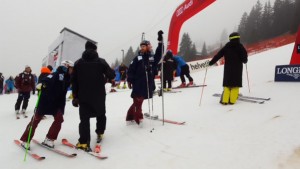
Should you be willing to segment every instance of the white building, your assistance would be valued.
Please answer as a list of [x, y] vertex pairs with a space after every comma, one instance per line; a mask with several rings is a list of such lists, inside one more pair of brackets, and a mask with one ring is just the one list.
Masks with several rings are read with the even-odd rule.
[[43, 60], [42, 66], [52, 65], [55, 68], [57, 68], [63, 60], [70, 60], [74, 62], [80, 58], [81, 58], [82, 54], [85, 49], [85, 42], [90, 41], [97, 45], [97, 42], [86, 37], [82, 35], [67, 28], [63, 28], [60, 32], [60, 34], [58, 38], [49, 46], [47, 55]]

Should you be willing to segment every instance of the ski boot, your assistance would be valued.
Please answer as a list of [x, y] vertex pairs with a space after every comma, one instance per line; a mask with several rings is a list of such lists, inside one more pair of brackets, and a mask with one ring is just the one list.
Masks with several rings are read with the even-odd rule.
[[99, 134], [98, 133], [96, 142], [99, 143], [101, 142], [103, 138], [103, 134]]
[[22, 113], [25, 119], [26, 118], [28, 117], [26, 114], [26, 109], [22, 109]]
[[184, 82], [179, 86], [178, 87], [178, 88], [182, 88], [186, 87], [186, 83]]
[[50, 139], [46, 137], [44, 141], [43, 140], [42, 144], [50, 148], [54, 148], [54, 140]]
[[122, 88], [125, 89], [127, 89], [127, 85], [125, 83]]
[[23, 148], [26, 150], [30, 150], [30, 142], [28, 145], [27, 142], [21, 142], [22, 149]]
[[187, 88], [189, 86], [193, 86], [194, 85], [193, 81], [191, 81], [187, 84]]
[[16, 119], [20, 119], [20, 115], [19, 110], [15, 110], [16, 115]]
[[76, 145], [76, 148], [79, 149], [83, 150], [87, 152], [91, 152], [92, 151], [90, 147], [89, 148], [88, 144], [81, 144], [79, 141]]

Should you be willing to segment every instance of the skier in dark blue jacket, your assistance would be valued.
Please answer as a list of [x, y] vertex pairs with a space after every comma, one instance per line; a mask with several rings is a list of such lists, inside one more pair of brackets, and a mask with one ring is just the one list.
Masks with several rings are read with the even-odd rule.
[[[54, 149], [54, 141], [56, 140], [61, 128], [61, 125], [64, 121], [63, 117], [66, 101], [66, 95], [68, 88], [70, 85], [70, 76], [72, 72], [74, 64], [72, 61], [63, 61], [61, 66], [59, 66], [55, 72], [42, 79], [40, 84], [36, 87], [41, 91], [39, 102], [36, 111], [31, 120], [27, 126], [20, 140], [23, 141], [22, 145], [24, 148], [29, 137], [29, 141], [33, 138], [36, 129], [39, 123], [43, 118], [44, 115], [51, 115], [55, 118], [46, 136], [45, 140], [42, 144]], [[32, 128], [31, 135], [29, 136], [29, 130], [31, 126]]]
[[142, 104], [145, 98], [146, 99], [152, 98], [155, 87], [154, 79], [158, 72], [158, 64], [162, 57], [163, 43], [162, 44], [163, 36], [162, 38], [163, 31], [159, 31], [158, 34], [158, 47], [157, 47], [154, 55], [151, 53], [152, 47], [151, 43], [149, 41], [145, 40], [140, 43], [140, 50], [138, 56], [135, 57], [131, 63], [128, 70], [127, 75], [128, 86], [132, 91], [131, 96], [133, 99], [133, 103], [129, 109], [127, 113], [126, 122], [130, 123], [134, 121], [140, 125], [142, 121], [143, 117], [142, 110]]

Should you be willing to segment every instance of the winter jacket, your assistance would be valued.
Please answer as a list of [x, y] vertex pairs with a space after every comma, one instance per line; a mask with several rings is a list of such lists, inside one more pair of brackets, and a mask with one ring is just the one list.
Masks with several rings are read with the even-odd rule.
[[[141, 97], [147, 98], [152, 98], [153, 92], [155, 90], [155, 86], [154, 79], [156, 74], [157, 76], [158, 72], [158, 64], [161, 58], [162, 50], [163, 46], [162, 43], [159, 43], [154, 55], [153, 56], [150, 52], [148, 53], [139, 53], [139, 55], [134, 58], [129, 67], [127, 74], [127, 81], [131, 83], [132, 85], [132, 90], [131, 97], [133, 98], [143, 96]], [[147, 87], [149, 87], [149, 97], [148, 96], [148, 91]], [[148, 76], [146, 77], [146, 71]]]
[[173, 80], [173, 72], [176, 68], [176, 65], [174, 60], [172, 59], [165, 58], [163, 64], [163, 79], [166, 80]]
[[54, 115], [58, 112], [64, 113], [65, 106], [66, 102], [66, 95], [68, 88], [70, 85], [70, 75], [62, 69], [62, 66], [61, 66], [57, 68], [56, 72], [53, 73], [41, 79], [42, 86], [41, 89], [40, 100], [37, 108], [37, 112], [41, 115]]
[[12, 91], [14, 88], [14, 82], [13, 78], [10, 78], [6, 80], [5, 83], [8, 90]]
[[28, 73], [24, 71], [25, 72], [20, 73], [15, 79], [15, 85], [18, 90], [18, 92], [29, 92], [33, 90], [34, 88], [35, 90], [35, 81], [33, 75], [30, 73]]
[[4, 78], [1, 74], [0, 77], [0, 88], [3, 88]]
[[86, 117], [96, 117], [102, 115], [100, 114], [105, 114], [105, 99], [106, 95], [105, 86], [106, 82], [115, 78], [114, 70], [112, 70], [105, 60], [99, 57], [97, 52], [93, 50], [87, 48], [83, 53], [81, 58], [75, 62], [72, 75], [72, 90], [74, 99], [79, 99], [79, 105], [84, 105], [90, 108], [91, 111], [87, 112]]
[[220, 58], [224, 56], [225, 60], [224, 71], [223, 82], [223, 86], [230, 87], [242, 87], [242, 79], [243, 67], [243, 63], [247, 63], [248, 59], [247, 56], [248, 58], [247, 52], [243, 45], [240, 43], [238, 39], [234, 40], [232, 40], [225, 45], [213, 58], [210, 62], [210, 65], [215, 64]]

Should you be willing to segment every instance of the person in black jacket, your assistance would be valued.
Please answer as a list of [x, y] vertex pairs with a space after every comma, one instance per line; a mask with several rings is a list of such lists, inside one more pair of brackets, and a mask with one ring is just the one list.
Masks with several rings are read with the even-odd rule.
[[224, 70], [223, 85], [224, 88], [220, 103], [225, 105], [228, 104], [234, 104], [238, 98], [239, 90], [240, 87], [242, 87], [242, 79], [243, 67], [243, 63], [246, 64], [248, 60], [248, 55], [246, 50], [242, 44], [240, 42], [240, 35], [236, 32], [232, 32], [229, 37], [230, 41], [217, 53], [209, 63], [210, 66], [216, 63], [220, 58], [224, 56], [225, 60]]
[[151, 54], [152, 46], [150, 42], [145, 40], [140, 43], [140, 50], [138, 55], [134, 58], [129, 67], [127, 74], [127, 78], [128, 86], [132, 91], [131, 96], [133, 99], [133, 103], [129, 109], [126, 117], [127, 125], [135, 121], [139, 126], [143, 119], [142, 108], [142, 104], [145, 98], [146, 99], [152, 98], [155, 87], [154, 79], [158, 72], [158, 64], [162, 56], [163, 44], [162, 42], [163, 38], [162, 36], [163, 32], [159, 30], [158, 35], [158, 47], [156, 48], [155, 55]]
[[[173, 73], [176, 69], [176, 64], [174, 60], [173, 59], [173, 55], [171, 50], [168, 50], [164, 58], [163, 65], [163, 90], [167, 92], [172, 90], [172, 82], [174, 78], [173, 77]], [[168, 83], [168, 87], [167, 85]]]
[[[22, 145], [24, 148], [29, 137], [29, 142], [33, 137], [36, 129], [39, 123], [43, 118], [44, 115], [51, 115], [55, 118], [47, 134], [43, 144], [51, 148], [54, 148], [54, 141], [56, 140], [61, 128], [61, 124], [64, 122], [63, 116], [65, 108], [66, 100], [66, 96], [67, 90], [70, 85], [70, 75], [72, 71], [74, 63], [70, 61], [63, 61], [61, 66], [59, 66], [55, 72], [43, 78], [37, 87], [40, 91], [39, 96], [39, 100], [36, 111], [20, 139], [22, 141]], [[29, 130], [32, 125], [32, 129], [30, 137], [29, 136]]]
[[0, 73], [0, 95], [4, 94], [3, 93], [3, 89], [4, 79], [4, 75], [3, 77], [2, 73]]
[[93, 42], [87, 41], [85, 45], [85, 49], [86, 49], [83, 53], [81, 58], [75, 62], [74, 68], [72, 76], [72, 82], [73, 106], [78, 107], [79, 105], [79, 117], [80, 115], [79, 133], [80, 137], [77, 144], [76, 143], [77, 148], [82, 149], [86, 151], [91, 151], [90, 146], [90, 118], [96, 117], [97, 122], [96, 124], [97, 144], [101, 141], [106, 128], [106, 110], [105, 105], [106, 95], [105, 86], [106, 82], [114, 83], [115, 73], [110, 67], [105, 60], [99, 57], [97, 51], [97, 47]]

